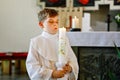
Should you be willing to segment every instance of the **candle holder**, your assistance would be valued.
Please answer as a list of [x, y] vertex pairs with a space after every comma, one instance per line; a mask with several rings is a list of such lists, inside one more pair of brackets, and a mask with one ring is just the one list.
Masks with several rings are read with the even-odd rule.
[[70, 31], [72, 32], [77, 31], [81, 31], [81, 29], [79, 28], [71, 28]]

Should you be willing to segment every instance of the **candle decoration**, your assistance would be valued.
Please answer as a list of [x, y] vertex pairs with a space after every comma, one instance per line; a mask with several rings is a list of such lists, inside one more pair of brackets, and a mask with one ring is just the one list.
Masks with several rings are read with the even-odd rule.
[[63, 28], [60, 28], [59, 31], [59, 54], [65, 55], [65, 44], [66, 46], [65, 38], [66, 34], [66, 30], [63, 26]]
[[[67, 63], [68, 62], [66, 54], [66, 30], [63, 26], [63, 28], [60, 28], [59, 31], [59, 47], [58, 51], [59, 49], [58, 54], [58, 62], [56, 64], [58, 70], [62, 70], [62, 69]], [[68, 76], [66, 74], [63, 78], [59, 78], [58, 80], [67, 80]]]

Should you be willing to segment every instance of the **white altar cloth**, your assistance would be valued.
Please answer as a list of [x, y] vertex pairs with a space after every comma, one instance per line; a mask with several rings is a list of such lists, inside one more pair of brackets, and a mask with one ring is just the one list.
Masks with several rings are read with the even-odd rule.
[[70, 41], [70, 45], [73, 46], [78, 46], [85, 47], [89, 46], [94, 47], [114, 47], [113, 40], [115, 42], [118, 47], [120, 47], [120, 32], [67, 32], [68, 37]]

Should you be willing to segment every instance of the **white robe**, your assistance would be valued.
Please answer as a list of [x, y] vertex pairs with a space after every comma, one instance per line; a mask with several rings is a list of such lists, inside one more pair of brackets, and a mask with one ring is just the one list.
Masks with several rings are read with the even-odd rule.
[[[28, 74], [31, 80], [58, 80], [56, 79], [52, 79], [51, 74], [52, 76], [52, 71], [57, 68], [56, 67], [55, 65], [58, 60], [58, 34], [52, 35], [46, 32], [43, 32], [42, 34], [32, 39], [31, 38], [30, 46], [26, 62], [26, 66]], [[67, 50], [68, 48], [67, 53], [68, 59], [70, 63], [69, 64], [72, 68], [72, 72], [70, 73], [69, 74], [68, 80], [77, 80], [78, 76], [79, 67], [78, 66], [77, 59], [69, 44], [69, 41], [67, 41]]]

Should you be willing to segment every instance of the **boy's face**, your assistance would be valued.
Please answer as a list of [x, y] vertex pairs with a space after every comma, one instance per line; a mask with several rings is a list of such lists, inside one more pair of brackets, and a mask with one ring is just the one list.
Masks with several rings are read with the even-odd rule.
[[58, 31], [58, 16], [54, 16], [56, 17], [49, 17], [45, 20], [42, 22], [43, 28], [43, 30], [51, 34], [56, 34]]

